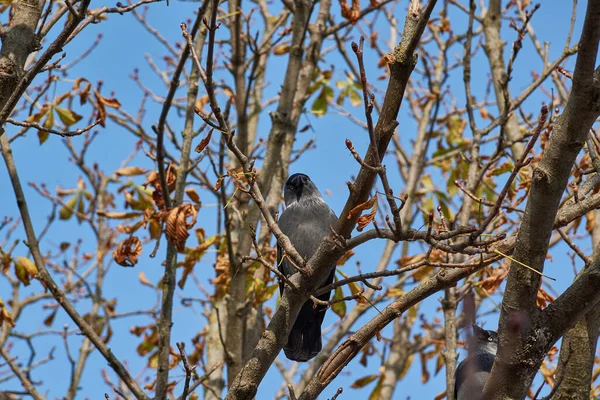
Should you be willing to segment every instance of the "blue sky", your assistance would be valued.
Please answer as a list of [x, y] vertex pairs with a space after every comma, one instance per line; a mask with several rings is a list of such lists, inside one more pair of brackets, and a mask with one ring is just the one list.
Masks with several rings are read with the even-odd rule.
[[[141, 79], [160, 96], [165, 96], [167, 89], [146, 64], [144, 57], [149, 54], [160, 67], [166, 50], [130, 15], [110, 14], [107, 21], [87, 27], [84, 33], [67, 46], [65, 63], [79, 55], [101, 33], [103, 37], [97, 49], [56, 84], [56, 94], [68, 91], [77, 77], [82, 76], [93, 82], [102, 78], [104, 95], [114, 92], [125, 110], [135, 114], [142, 95], [138, 86], [129, 76], [138, 68]], [[290, 168], [290, 172], [304, 172], [311, 176], [323, 193], [329, 190], [326, 200], [337, 213], [341, 212], [347, 197], [345, 182], [358, 172], [358, 165], [345, 149], [345, 139], [350, 138], [360, 154], [364, 152], [369, 141], [366, 132], [331, 110], [326, 116], [320, 118], [307, 114], [302, 117], [300, 127], [309, 121], [314, 129], [298, 134], [297, 147], [312, 138], [316, 139], [317, 148], [308, 152]], [[74, 167], [60, 138], [53, 135], [43, 146], [39, 146], [36, 132], [30, 131], [27, 136], [14, 142], [13, 149], [22, 182], [46, 183], [50, 190], [75, 187], [80, 172]], [[113, 263], [104, 288], [106, 299], [118, 298], [118, 311], [122, 312], [150, 306], [156, 302], [155, 292], [139, 283], [137, 274], [142, 270], [152, 282], [157, 283], [162, 272], [161, 257], [150, 259], [147, 255], [152, 249], [147, 248], [136, 268], [123, 268]], [[571, 11], [570, 2], [545, 1], [532, 20], [539, 40], [549, 43], [551, 61], [562, 52]], [[105, 173], [113, 172], [132, 151], [136, 139], [113, 123], [108, 123], [106, 129], [102, 129], [88, 155], [88, 164], [97, 162]], [[39, 358], [44, 357], [44, 350], [56, 345], [55, 361], [38, 368], [33, 375], [36, 380], [43, 380], [49, 397], [63, 396], [68, 385], [69, 367], [62, 342], [57, 337], [45, 336], [35, 340]], [[172, 43], [181, 42], [180, 23], [192, 17], [199, 3], [172, 1], [168, 8], [165, 3], [151, 4], [147, 16], [147, 21]], [[143, 369], [146, 361], [134, 355], [139, 339], [129, 333], [129, 326], [150, 324], [151, 320], [144, 316], [113, 321], [114, 334], [109, 346], [116, 355], [126, 360], [134, 376]], [[429, 399], [444, 390], [443, 370], [425, 385], [420, 384], [421, 366], [417, 358], [404, 380], [398, 384], [395, 398]], [[90, 230], [73, 222], [56, 222], [42, 242], [42, 250], [54, 249], [62, 241], [82, 238], [84, 251], [94, 252], [94, 243]], [[377, 373], [379, 361], [373, 356], [367, 369], [355, 361], [324, 391], [323, 398], [331, 397], [338, 386], [344, 387], [344, 396], [367, 397], [375, 383], [359, 391], [348, 388], [353, 381], [363, 376]], [[189, 341], [206, 323], [199, 310], [182, 306], [176, 296], [174, 314], [173, 341]], [[541, 70], [541, 61], [526, 37], [510, 86], [514, 96], [532, 81], [531, 72]], [[100, 398], [104, 392], [110, 392], [100, 378], [99, 369], [107, 369], [106, 362], [95, 352], [86, 366], [79, 398]], [[559, 293], [571, 282], [573, 275], [566, 247], [559, 247], [552, 252], [553, 260], [547, 263], [546, 273], [559, 279], [555, 287]], [[354, 261], [360, 259], [363, 271], [373, 269], [384, 242], [372, 242], [358, 249], [353, 259], [343, 267], [345, 273], [355, 273]], [[0, 218], [19, 215], [3, 163], [0, 170]], [[37, 233], [44, 225], [51, 206], [27, 185], [26, 192]], [[268, 68], [265, 98], [274, 95], [279, 88], [288, 56], [274, 57]], [[478, 97], [486, 90], [489, 69], [481, 52], [473, 61], [473, 91]], [[41, 321], [50, 311], [37, 309], [18, 322], [16, 332], [29, 332], [44, 328]], [[399, 118], [402, 143], [409, 149], [415, 127], [404, 103]], [[279, 373], [273, 367], [263, 382], [257, 398], [270, 398], [282, 383]], [[197, 224], [214, 233], [215, 207], [205, 206], [200, 211]], [[210, 254], [194, 269], [204, 283], [213, 276], [214, 255]], [[419, 310], [430, 319], [439, 315], [439, 294], [426, 300]], [[158, 118], [160, 105], [148, 100], [144, 127], [149, 131]], [[451, 75], [448, 83], [457, 96], [458, 104], [464, 103], [461, 71]], [[344, 78], [345, 64], [336, 55], [328, 57], [322, 67], [337, 65], [333, 81]], [[523, 109], [536, 114], [546, 97], [538, 91], [525, 104]], [[392, 187], [401, 192], [403, 184], [390, 157], [387, 163]], [[450, 13], [451, 26], [458, 32], [464, 31], [466, 20], [460, 11]], [[376, 67], [378, 56], [365, 58], [368, 75], [374, 80], [382, 71]], [[579, 2], [577, 26], [572, 45], [578, 39], [586, 2]], [[261, 119], [258, 136], [267, 137], [271, 122], [266, 113]], [[64, 324], [73, 325], [61, 310], [51, 329], [61, 330]], [[516, 33], [504, 26], [504, 38], [508, 42], [505, 52], [507, 59]], [[183, 120], [172, 110], [168, 121], [176, 131], [181, 131]], [[393, 11], [398, 21], [403, 22], [406, 4], [402, 2]], [[497, 327], [497, 313], [484, 318], [486, 329]], [[22, 341], [14, 340], [16, 354], [29, 354]], [[335, 325], [340, 319], [330, 311], [323, 326]], [[22, 290], [23, 296], [40, 290], [39, 281]], [[0, 279], [0, 295], [7, 301], [10, 288]], [[364, 119], [363, 108], [352, 108], [347, 101], [346, 106], [357, 118]], [[449, 53], [452, 61], [462, 57], [462, 44]], [[183, 295], [196, 297], [200, 296], [195, 287], [188, 284]], [[138, 157], [130, 164], [150, 168], [148, 160]], [[80, 338], [72, 335], [69, 340], [72, 352], [78, 348]], [[0, 389], [18, 389], [17, 381], [0, 384]], [[200, 192], [203, 203], [215, 203], [210, 193]], [[481, 313], [494, 309], [494, 305], [488, 301], [482, 308]], [[228, 34], [223, 28], [217, 34], [219, 39], [226, 39]], [[336, 2], [332, 7], [335, 18], [339, 17], [339, 6]], [[361, 326], [374, 313], [368, 313], [355, 327]], [[11, 238], [25, 239], [19, 228]], [[580, 243], [585, 250], [590, 250], [589, 240]], [[416, 254], [421, 250], [416, 244], [409, 253]], [[381, 333], [391, 338], [391, 326]], [[573, 70], [573, 59], [566, 63], [565, 68]], [[437, 183], [446, 186], [441, 177], [435, 177]], [[429, 371], [433, 374], [434, 362], [430, 360]], [[86, 311], [85, 301], [76, 306]], [[92, 2], [92, 9], [105, 4]], [[380, 37], [387, 36], [384, 24]], [[123, 201], [117, 197], [117, 206], [122, 207]], [[21, 245], [20, 256], [27, 250]], [[9, 135], [16, 131], [9, 125]], [[80, 137], [73, 141], [79, 147]], [[291, 366], [290, 362], [284, 359], [284, 365]], [[440, 4], [433, 15], [438, 16]], [[355, 31], [354, 41], [360, 34]], [[326, 47], [334, 43], [328, 40]]]

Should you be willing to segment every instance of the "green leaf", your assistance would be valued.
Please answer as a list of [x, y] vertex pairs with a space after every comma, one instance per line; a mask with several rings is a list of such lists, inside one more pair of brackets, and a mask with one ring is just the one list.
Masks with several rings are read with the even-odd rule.
[[24, 265], [19, 261], [14, 259], [15, 274], [19, 281], [23, 283], [27, 287], [30, 283], [30, 277]]
[[38, 130], [38, 134], [39, 144], [41, 145], [47, 140], [49, 136], [49, 132], [45, 131]]
[[59, 214], [59, 219], [62, 220], [67, 220], [71, 218], [73, 214], [77, 202], [79, 197], [79, 194], [77, 194], [72, 196], [69, 200], [65, 202], [63, 207], [60, 209]]
[[349, 89], [349, 98], [352, 105], [352, 106], [356, 107], [362, 104], [363, 103], [363, 99], [361, 95], [358, 91], [351, 89]]
[[313, 103], [311, 110], [313, 114], [319, 117], [324, 115], [327, 111], [327, 107], [328, 107], [326, 100], [321, 97], [318, 97]]
[[60, 107], [55, 107], [55, 109], [61, 121], [68, 127], [76, 123], [77, 122], [82, 119], [82, 116], [69, 109], [64, 108]]
[[[346, 305], [344, 301], [339, 301], [339, 302], [332, 304], [331, 309], [341, 318], [345, 317], [346, 312]], [[341, 287], [337, 287], [334, 293], [333, 300], [340, 299], [344, 297], [343, 291]]]
[[262, 290], [260, 292], [256, 299], [258, 303], [263, 303], [271, 298], [276, 292], [279, 286], [278, 284], [274, 284], [269, 286], [268, 286]]

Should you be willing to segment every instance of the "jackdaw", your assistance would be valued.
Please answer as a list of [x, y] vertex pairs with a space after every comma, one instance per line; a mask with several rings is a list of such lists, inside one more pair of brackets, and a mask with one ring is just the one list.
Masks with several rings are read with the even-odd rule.
[[469, 342], [469, 355], [459, 365], [456, 371], [454, 395], [456, 400], [478, 400], [482, 398], [482, 393], [491, 371], [495, 360], [499, 342], [497, 332], [483, 329], [472, 323], [473, 336]]
[[[290, 240], [301, 257], [306, 260], [310, 259], [316, 251], [323, 240], [330, 232], [330, 225], [335, 226], [338, 218], [325, 202], [316, 186], [306, 174], [297, 173], [289, 176], [284, 189], [284, 200], [286, 207], [279, 219], [278, 224], [281, 230]], [[287, 343], [284, 347], [284, 352], [287, 358], [291, 360], [304, 362], [310, 360], [322, 350], [321, 329], [327, 307], [322, 305], [314, 305], [313, 301], [309, 299], [303, 305], [290, 332]], [[283, 250], [278, 244], [278, 270], [288, 277], [292, 275], [297, 271], [283, 256]], [[328, 278], [318, 287], [323, 287], [333, 282], [335, 271], [335, 264], [331, 264]], [[319, 300], [328, 301], [331, 295], [331, 291], [318, 296]], [[284, 283], [279, 281], [280, 293], [283, 293]]]

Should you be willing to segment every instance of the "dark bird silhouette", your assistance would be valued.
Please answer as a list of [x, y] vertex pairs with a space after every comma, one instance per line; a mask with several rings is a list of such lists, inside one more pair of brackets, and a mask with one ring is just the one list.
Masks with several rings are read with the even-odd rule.
[[455, 376], [455, 384], [454, 395], [456, 400], [478, 400], [482, 399], [482, 393], [491, 371], [495, 360], [499, 342], [497, 332], [481, 328], [473, 323], [473, 335], [472, 339], [469, 343], [469, 354], [467, 358], [462, 361], [457, 368]]
[[[310, 259], [316, 251], [324, 238], [330, 233], [330, 225], [335, 226], [338, 218], [325, 202], [317, 188], [307, 175], [299, 173], [290, 176], [285, 184], [284, 193], [284, 200], [286, 207], [278, 222], [280, 228], [288, 237], [301, 257], [306, 260]], [[314, 306], [313, 301], [309, 299], [303, 305], [290, 332], [287, 343], [284, 347], [284, 352], [287, 358], [291, 360], [305, 362], [316, 356], [322, 349], [321, 328], [327, 307], [320, 305]], [[278, 244], [278, 270], [287, 276], [293, 275], [296, 271], [283, 256], [283, 252]], [[330, 266], [331, 271], [327, 278], [320, 287], [331, 284], [334, 278], [335, 264]], [[328, 301], [331, 295], [331, 291], [318, 296], [319, 300]], [[280, 282], [280, 293], [283, 293], [284, 283]]]

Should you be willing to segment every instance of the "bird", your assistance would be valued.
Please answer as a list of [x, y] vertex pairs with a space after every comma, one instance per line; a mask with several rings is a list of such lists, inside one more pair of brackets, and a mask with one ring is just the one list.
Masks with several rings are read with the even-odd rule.
[[482, 398], [483, 390], [491, 372], [496, 357], [499, 341], [497, 332], [484, 329], [472, 323], [473, 336], [469, 346], [469, 355], [458, 365], [455, 375], [455, 381], [454, 396], [456, 400], [478, 400]]
[[[338, 218], [333, 210], [326, 204], [316, 186], [306, 174], [296, 172], [287, 179], [284, 189], [284, 197], [285, 209], [280, 216], [278, 222], [279, 228], [289, 239], [301, 257], [306, 261], [311, 258], [330, 231], [330, 226], [335, 226]], [[309, 298], [303, 305], [293, 325], [284, 348], [285, 357], [294, 361], [305, 362], [315, 357], [322, 349], [321, 329], [327, 306], [320, 304], [315, 305]], [[277, 244], [277, 250], [278, 270], [287, 277], [292, 275], [297, 271], [283, 256], [283, 249]], [[321, 288], [333, 282], [335, 271], [335, 264], [331, 264], [327, 279], [318, 287]], [[319, 300], [328, 301], [331, 295], [331, 290], [318, 296]], [[280, 279], [279, 286], [281, 295], [283, 293], [284, 283]]]

